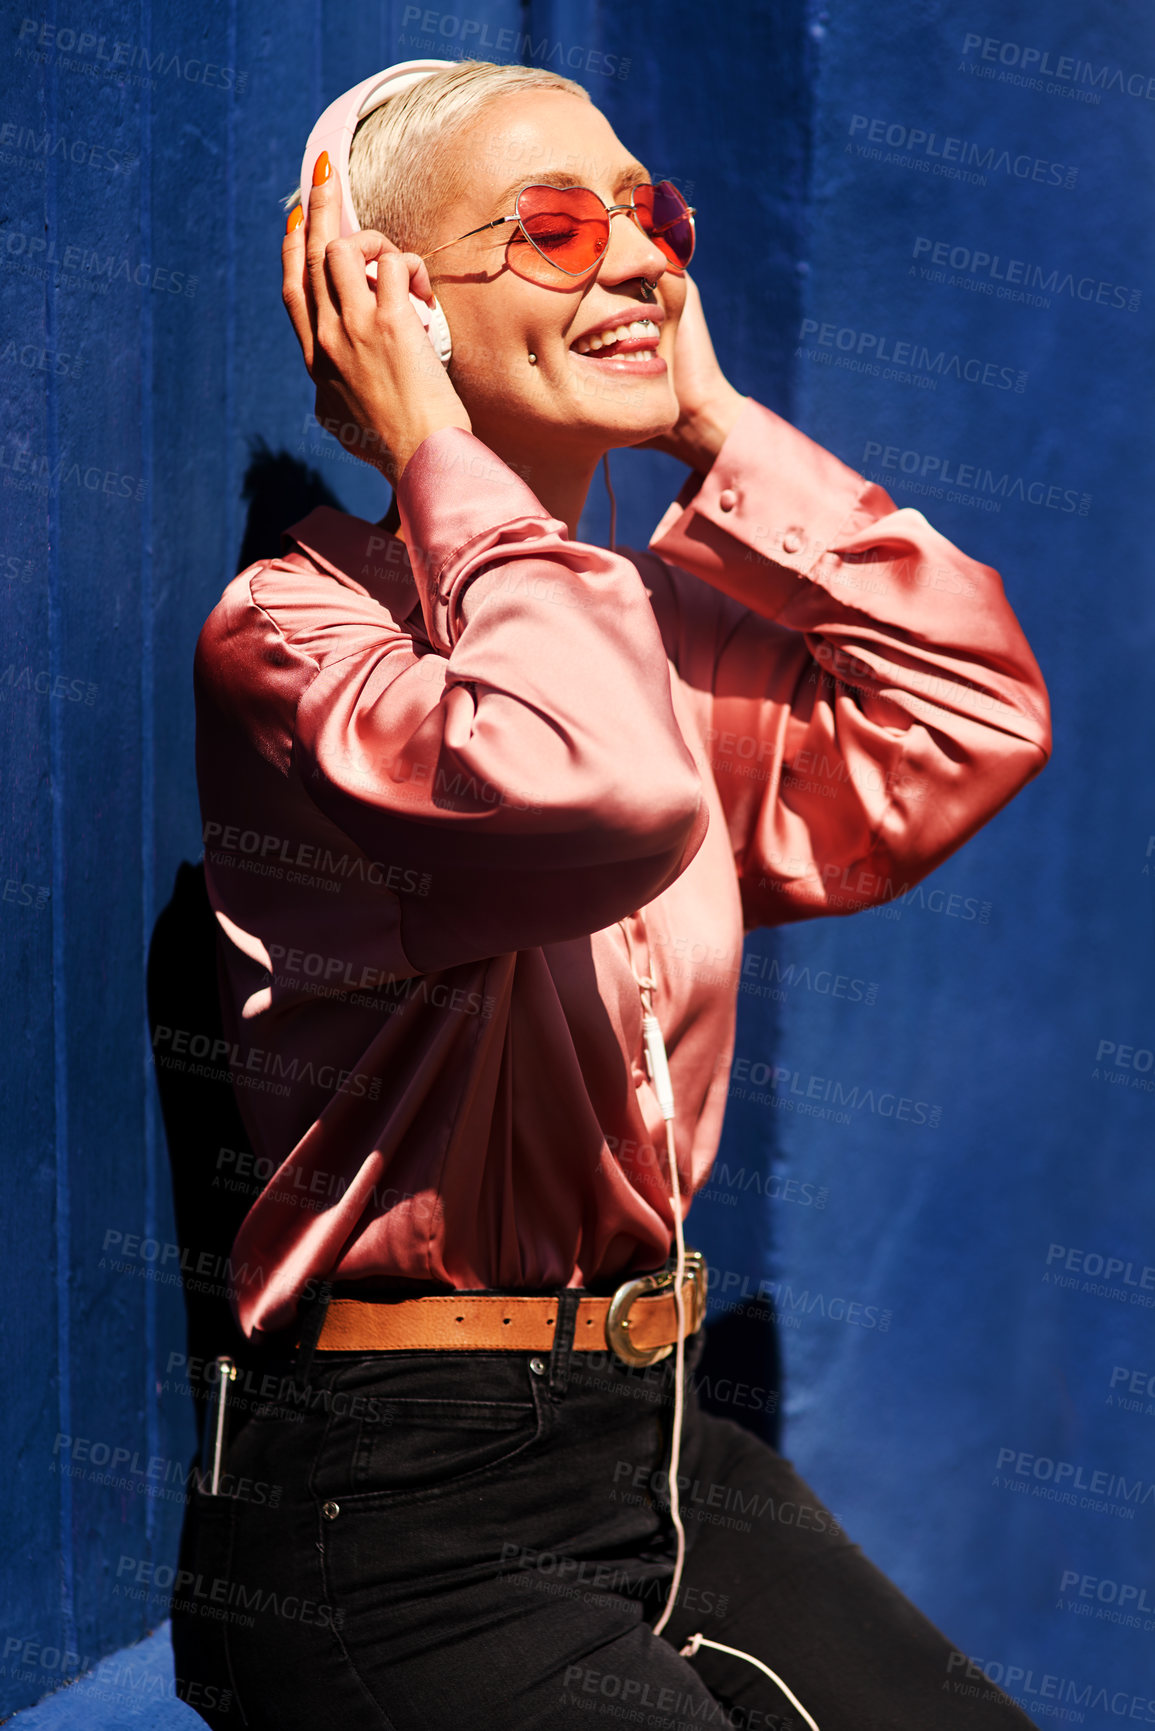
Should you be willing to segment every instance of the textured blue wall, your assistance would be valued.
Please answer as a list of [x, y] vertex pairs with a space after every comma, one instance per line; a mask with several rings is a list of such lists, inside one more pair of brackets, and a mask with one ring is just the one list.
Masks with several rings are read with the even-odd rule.
[[[168, 1363], [184, 1342], [167, 1174], [144, 1029], [143, 954], [180, 859], [198, 857], [189, 661], [198, 627], [234, 570], [244, 525], [241, 480], [255, 434], [315, 465], [349, 510], [379, 516], [382, 484], [311, 429], [311, 391], [279, 299], [280, 198], [293, 185], [304, 135], [325, 101], [375, 67], [509, 27], [562, 54], [633, 150], [684, 185], [701, 211], [697, 280], [729, 375], [1001, 571], [1053, 691], [1057, 752], [1045, 774], [926, 885], [889, 910], [753, 938], [739, 1055], [778, 1072], [770, 1103], [734, 1097], [712, 1195], [696, 1204], [690, 1237], [711, 1255], [720, 1309], [770, 1283], [780, 1316], [782, 1446], [880, 1564], [973, 1656], [1032, 1675], [1016, 1687], [1038, 1718], [1042, 1674], [1068, 1680], [1092, 1731], [1155, 1690], [1150, 1654], [1155, 1601], [1153, 1428], [1155, 1375], [1151, 948], [1150, 591], [1140, 535], [1150, 454], [1153, 29], [1139, 6], [908, 4], [649, 9], [438, 2], [431, 25], [401, 4], [182, 7], [103, 3], [10, 8], [4, 28], [0, 576], [0, 916], [6, 1036], [0, 1043], [8, 1204], [4, 1638], [0, 1714], [33, 1700], [163, 1618], [141, 1581], [173, 1560], [192, 1418]], [[643, 543], [682, 474], [667, 458], [624, 452], [615, 458], [621, 540]], [[798, 1109], [816, 1075], [856, 1100], [839, 1123]], [[883, 1115], [890, 1094], [937, 1108], [935, 1128]], [[1033, 272], [1037, 302], [999, 296], [1012, 258]], [[772, 1340], [762, 1335], [750, 1380], [773, 1380]], [[604, 539], [606, 508], [595, 495], [583, 531]]]

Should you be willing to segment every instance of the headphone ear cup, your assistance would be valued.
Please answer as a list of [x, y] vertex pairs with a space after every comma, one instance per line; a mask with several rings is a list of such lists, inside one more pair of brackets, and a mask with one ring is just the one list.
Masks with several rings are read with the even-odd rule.
[[448, 324], [439, 302], [435, 299], [431, 306], [425, 307], [429, 317], [428, 332], [430, 340], [443, 365], [448, 366], [452, 356], [452, 342]]
[[410, 300], [440, 361], [447, 367], [452, 356], [452, 343], [448, 325], [443, 311], [436, 299], [430, 305], [410, 292]]

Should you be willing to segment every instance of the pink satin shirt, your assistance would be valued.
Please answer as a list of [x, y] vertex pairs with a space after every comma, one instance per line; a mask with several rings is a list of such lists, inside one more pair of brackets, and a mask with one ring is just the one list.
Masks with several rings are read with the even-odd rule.
[[237, 1101], [266, 1181], [234, 1241], [234, 1307], [247, 1336], [291, 1325], [301, 1293], [318, 1277], [458, 1288], [580, 1286], [662, 1264], [674, 1238], [663, 1124], [643, 1063], [638, 975], [652, 977], [675, 1095], [677, 1156], [684, 1207], [711, 1171], [726, 1103], [744, 929], [863, 909], [897, 895], [939, 865], [1043, 767], [1050, 750], [1048, 694], [998, 577], [763, 406], [749, 399], [707, 476], [691, 475], [643, 553], [574, 542], [521, 479], [472, 434], [445, 428], [421, 444], [398, 485], [403, 540], [354, 516], [318, 508], [286, 534], [284, 557], [256, 563], [230, 583], [202, 631], [196, 656], [197, 756], [208, 892], [218, 925], [222, 1001]]

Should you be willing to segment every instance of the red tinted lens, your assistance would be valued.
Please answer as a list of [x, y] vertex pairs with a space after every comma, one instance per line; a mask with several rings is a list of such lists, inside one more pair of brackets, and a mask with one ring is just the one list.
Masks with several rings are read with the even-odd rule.
[[634, 188], [633, 201], [640, 226], [665, 254], [676, 269], [684, 270], [692, 258], [695, 240], [693, 219], [688, 206], [679, 191], [667, 180], [651, 185], [640, 185]]
[[605, 206], [594, 192], [581, 188], [557, 188], [537, 184], [521, 190], [516, 207], [521, 225], [509, 245], [508, 256], [511, 268], [521, 276], [545, 286], [559, 287], [567, 276], [583, 275], [596, 267], [609, 241], [609, 220]]

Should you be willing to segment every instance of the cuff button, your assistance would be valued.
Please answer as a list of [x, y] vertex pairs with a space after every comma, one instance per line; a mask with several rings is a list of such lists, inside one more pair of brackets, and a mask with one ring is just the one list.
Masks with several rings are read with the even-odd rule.
[[783, 550], [789, 554], [795, 554], [802, 548], [803, 538], [801, 531], [796, 529], [790, 529], [784, 533], [782, 541]]
[[728, 512], [734, 509], [738, 502], [737, 494], [733, 489], [727, 488], [721, 491], [718, 498], [719, 509]]

